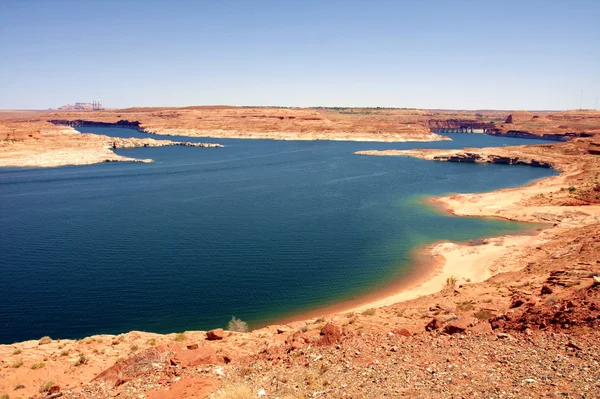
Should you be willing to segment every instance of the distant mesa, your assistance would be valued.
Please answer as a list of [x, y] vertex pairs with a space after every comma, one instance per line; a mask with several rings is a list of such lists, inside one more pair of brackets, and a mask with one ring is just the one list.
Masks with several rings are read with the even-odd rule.
[[99, 110], [103, 110], [105, 109], [103, 105], [96, 101], [95, 101], [91, 103], [80, 103], [80, 102], [73, 104], [75, 105], [70, 104], [64, 105], [58, 108], [59, 111], [86, 111]]

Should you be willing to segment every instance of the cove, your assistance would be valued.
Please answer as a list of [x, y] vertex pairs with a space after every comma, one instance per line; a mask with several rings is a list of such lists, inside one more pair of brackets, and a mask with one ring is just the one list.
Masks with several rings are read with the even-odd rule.
[[221, 143], [225, 148], [168, 147], [119, 150], [120, 155], [154, 159], [155, 163], [117, 163], [46, 169], [0, 169], [0, 288], [0, 344], [50, 336], [54, 338], [76, 338], [103, 333], [117, 334], [135, 329], [163, 333], [224, 327], [233, 314], [254, 327], [369, 293], [414, 272], [411, 254], [415, 247], [441, 240], [461, 241], [521, 231], [532, 226], [499, 220], [450, 217], [420, 204], [420, 198], [454, 192], [479, 192], [520, 185], [556, 173], [550, 169], [490, 164], [437, 163], [402, 157], [364, 157], [353, 155], [353, 151], [370, 149], [451, 148], [538, 144], [544, 141], [496, 137], [478, 134], [451, 134], [452, 141], [421, 143], [380, 143], [220, 139], [156, 136], [119, 128], [80, 128], [84, 131], [122, 137], [145, 137]]

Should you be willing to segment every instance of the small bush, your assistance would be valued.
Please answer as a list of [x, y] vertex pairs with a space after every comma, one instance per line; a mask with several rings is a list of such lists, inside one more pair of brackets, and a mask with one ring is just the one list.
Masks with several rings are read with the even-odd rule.
[[156, 339], [154, 338], [152, 338], [148, 340], [147, 343], [152, 346], [155, 346], [156, 344]]
[[36, 363], [31, 366], [31, 369], [35, 370], [37, 369], [44, 368], [46, 364], [45, 362], [38, 362], [40, 363]]
[[52, 342], [52, 339], [48, 336], [43, 336], [39, 341], [39, 345], [43, 345], [48, 344]]
[[18, 355], [22, 353], [22, 350], [18, 348], [15, 348], [13, 351], [13, 355]]
[[229, 321], [228, 326], [228, 330], [231, 331], [240, 332], [244, 332], [242, 333], [248, 332], [248, 327], [247, 323], [233, 316], [232, 315], [232, 319]]
[[17, 368], [21, 367], [24, 363], [22, 359], [20, 359], [16, 361], [11, 364], [12, 369], [13, 368]]
[[45, 383], [39, 388], [39, 392], [42, 393], [44, 393], [49, 391], [51, 387], [55, 385], [55, 383], [51, 381], [49, 381]]
[[85, 364], [89, 361], [88, 360], [85, 355], [81, 353], [78, 358], [74, 365], [76, 366], [80, 366]]
[[451, 276], [446, 279], [446, 288], [450, 290], [454, 290], [456, 287], [457, 281], [456, 277], [452, 276]]
[[376, 310], [375, 308], [371, 308], [362, 312], [361, 314], [365, 316], [374, 316], [376, 314]]
[[457, 310], [462, 311], [468, 311], [473, 309], [473, 303], [470, 301], [464, 301], [466, 302], [459, 303], [457, 306]]
[[179, 333], [175, 335], [174, 341], [179, 342], [181, 342], [187, 340], [187, 335], [186, 337], [185, 333]]
[[568, 187], [570, 188], [568, 189], [570, 193], [574, 193], [577, 189], [575, 187], [571, 186], [572, 187]]
[[0, 399], [10, 399], [8, 394], [4, 394], [0, 396]]
[[64, 351], [63, 349], [60, 353], [60, 356], [68, 356], [70, 352], [69, 350], [65, 349]]
[[299, 328], [299, 332], [300, 330], [303, 334], [304, 333], [308, 331], [308, 326], [306, 323], [305, 325]]
[[246, 385], [230, 385], [222, 388], [213, 395], [214, 399], [253, 399], [257, 397], [257, 393], [253, 389]]
[[130, 347], [131, 352], [135, 352], [139, 349], [138, 345], [132, 344]]
[[474, 317], [478, 319], [479, 320], [487, 320], [491, 318], [493, 316], [491, 312], [487, 310], [481, 310], [479, 311], [474, 313]]

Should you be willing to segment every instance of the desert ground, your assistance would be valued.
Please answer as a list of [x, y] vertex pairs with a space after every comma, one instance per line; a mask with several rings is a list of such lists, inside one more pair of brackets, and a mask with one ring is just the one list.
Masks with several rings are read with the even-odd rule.
[[[439, 262], [430, 275], [406, 289], [351, 308], [246, 332], [243, 323], [232, 323], [223, 330], [181, 332], [164, 335], [134, 331], [115, 336], [101, 335], [75, 340], [42, 339], [0, 346], [0, 394], [4, 398], [111, 398], [375, 398], [476, 398], [600, 397], [600, 111], [528, 112], [355, 109], [276, 109], [221, 107], [194, 107], [181, 109], [136, 109], [89, 112], [25, 112], [0, 115], [0, 166], [57, 166], [85, 159], [87, 163], [110, 159], [114, 138], [76, 133], [69, 125], [78, 121], [114, 123], [120, 120], [140, 122], [140, 128], [159, 134], [222, 137], [257, 137], [277, 139], [341, 139], [397, 141], [412, 139], [432, 140], [435, 135], [429, 131], [430, 121], [494, 123], [494, 134], [560, 135], [569, 141], [531, 146], [452, 150], [368, 151], [368, 142], [358, 156], [411, 156], [438, 162], [499, 162], [521, 167], [552, 167], [560, 173], [522, 187], [477, 194], [461, 194], [431, 199], [442, 209], [459, 217], [497, 217], [543, 225], [535, 234], [491, 238], [471, 243], [437, 243], [430, 252]], [[115, 146], [153, 144], [123, 141]], [[62, 120], [67, 124], [53, 124], [48, 120]], [[88, 149], [96, 153], [82, 157]]]

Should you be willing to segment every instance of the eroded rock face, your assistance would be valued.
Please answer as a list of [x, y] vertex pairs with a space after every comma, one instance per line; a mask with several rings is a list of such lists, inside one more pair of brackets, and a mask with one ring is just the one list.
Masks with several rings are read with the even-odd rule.
[[152, 364], [165, 364], [171, 350], [165, 345], [145, 350], [138, 353], [124, 361], [116, 363], [95, 377], [92, 381], [103, 381], [112, 384], [116, 386], [120, 385], [124, 382], [143, 374], [149, 371]]
[[600, 328], [600, 286], [592, 284], [587, 289], [583, 289], [573, 297], [554, 301], [545, 301], [537, 304], [532, 302], [518, 308], [518, 312], [502, 315], [489, 319], [494, 330], [508, 331], [542, 330], [569, 330], [575, 327], [587, 327], [595, 329]]

